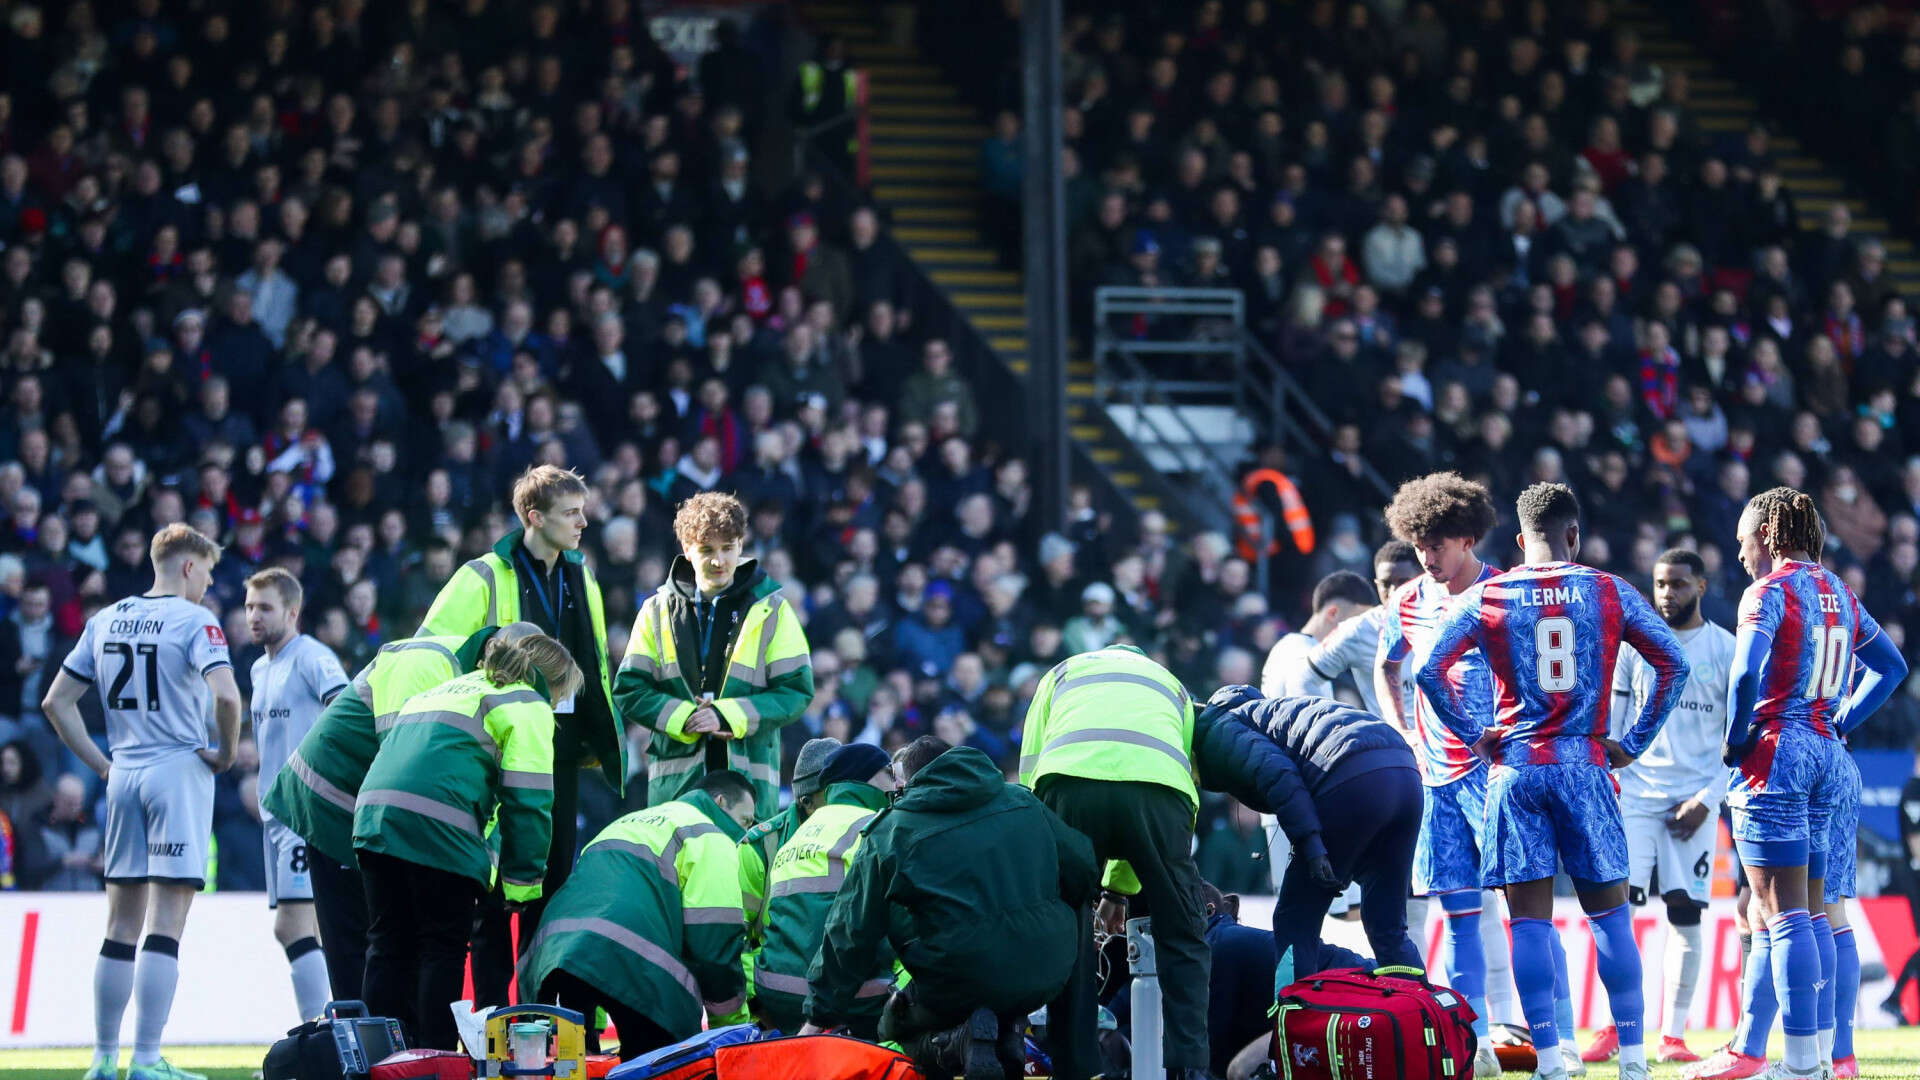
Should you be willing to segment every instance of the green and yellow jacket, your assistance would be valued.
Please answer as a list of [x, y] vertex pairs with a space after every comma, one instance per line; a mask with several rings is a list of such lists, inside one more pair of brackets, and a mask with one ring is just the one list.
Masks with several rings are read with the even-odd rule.
[[[809, 972], [825, 932], [829, 910], [860, 855], [863, 829], [887, 803], [884, 793], [865, 782], [839, 782], [825, 789], [826, 800], [777, 852], [768, 876], [768, 898], [760, 947], [754, 961], [754, 995], [764, 1019], [788, 1023], [803, 1015]], [[873, 958], [844, 1020], [860, 1017], [876, 1020], [894, 984], [891, 951], [884, 950]]]
[[354, 863], [353, 824], [355, 801], [378, 747], [376, 718], [393, 716], [407, 699], [475, 669], [482, 649], [498, 628], [489, 626], [463, 639], [451, 636], [410, 638], [389, 643], [357, 674], [349, 688], [328, 705], [260, 800], [265, 809], [323, 855], [345, 866]]
[[963, 1016], [982, 1006], [998, 1013], [1033, 1010], [1063, 989], [1073, 965], [1082, 909], [1098, 890], [1098, 872], [1091, 844], [1024, 788], [1006, 782], [998, 766], [980, 750], [961, 746], [942, 755], [917, 773], [899, 799], [871, 820], [845, 883], [836, 892], [808, 978], [807, 1019], [828, 1029], [865, 1010], [864, 993], [878, 966], [892, 950], [913, 982], [916, 1002], [937, 1013]]
[[485, 889], [493, 883], [495, 867], [484, 830], [493, 821], [499, 845], [498, 874], [507, 901], [526, 902], [540, 897], [552, 830], [554, 717], [544, 681], [495, 686], [484, 672], [473, 672], [409, 699], [396, 714], [375, 721], [380, 745], [358, 796], [354, 818], [354, 847], [361, 852], [371, 851], [468, 877]]
[[[613, 691], [620, 717], [653, 731], [648, 757], [648, 804], [660, 806], [694, 787], [710, 767], [725, 767], [748, 777], [756, 793], [756, 817], [769, 820], [779, 812], [780, 728], [799, 718], [814, 696], [809, 647], [797, 613], [754, 559], [740, 563], [733, 585], [713, 599], [709, 633], [703, 650], [694, 570], [684, 557], [675, 557], [666, 582], [640, 607]], [[728, 740], [688, 733], [684, 728], [704, 694], [711, 694], [733, 737]]]
[[[616, 792], [625, 790], [625, 734], [613, 705], [602, 590], [578, 550], [561, 552], [560, 569], [569, 595], [586, 597], [584, 609], [575, 604], [575, 622], [554, 635], [567, 647], [583, 674], [585, 686], [575, 697], [573, 716], [563, 719]], [[491, 551], [462, 565], [443, 587], [426, 614], [419, 635], [466, 637], [488, 626], [500, 626], [524, 619], [516, 557], [525, 530], [515, 529], [499, 539]], [[591, 640], [591, 653], [576, 643]]]
[[741, 957], [745, 938], [734, 848], [743, 831], [705, 792], [696, 790], [680, 799], [626, 815], [609, 825], [584, 850], [570, 878], [548, 903], [536, 935], [520, 961], [522, 993], [532, 993], [555, 971], [564, 971], [600, 989], [627, 1007], [644, 1013], [677, 1040], [699, 1033], [703, 1005], [715, 1026], [745, 1019]]
[[748, 936], [748, 951], [757, 948], [759, 932], [767, 906], [767, 878], [770, 867], [778, 851], [792, 836], [802, 823], [797, 802], [769, 820], [759, 822], [747, 830], [737, 847], [739, 862], [739, 878]]

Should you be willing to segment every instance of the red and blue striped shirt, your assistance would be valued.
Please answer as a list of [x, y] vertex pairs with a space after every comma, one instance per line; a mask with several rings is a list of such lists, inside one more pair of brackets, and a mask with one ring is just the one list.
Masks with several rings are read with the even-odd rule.
[[1622, 641], [1630, 644], [1655, 671], [1655, 685], [1639, 716], [1620, 741], [1626, 750], [1638, 757], [1666, 720], [1688, 675], [1688, 663], [1679, 640], [1636, 589], [1615, 576], [1574, 562], [1527, 564], [1472, 587], [1443, 627], [1418, 676], [1424, 690], [1447, 697], [1437, 710], [1440, 719], [1469, 747], [1485, 733], [1479, 717], [1452, 695], [1446, 675], [1475, 649], [1484, 657], [1494, 689], [1494, 724], [1503, 729], [1498, 759], [1509, 766], [1580, 762], [1606, 766], [1607, 754], [1600, 740], [1609, 734], [1614, 666]]
[[[1382, 627], [1380, 643], [1389, 660], [1402, 661], [1412, 658], [1416, 668], [1429, 653], [1441, 625], [1468, 594], [1452, 595], [1445, 584], [1423, 574], [1401, 586], [1389, 601], [1389, 613]], [[1426, 691], [1415, 693], [1414, 723], [1424, 783], [1430, 786], [1445, 786], [1482, 767], [1468, 744], [1462, 742], [1433, 712]], [[1448, 674], [1448, 682], [1465, 706], [1481, 717], [1492, 717], [1493, 696], [1485, 661], [1476, 650], [1464, 654]], [[1484, 566], [1476, 582], [1484, 582], [1499, 572], [1492, 566]]]
[[1829, 738], [1838, 736], [1839, 714], [1851, 688], [1855, 654], [1882, 632], [1878, 623], [1844, 582], [1822, 565], [1788, 560], [1748, 587], [1740, 603], [1737, 630], [1753, 632], [1771, 641], [1750, 720], [1752, 729], [1799, 725]]

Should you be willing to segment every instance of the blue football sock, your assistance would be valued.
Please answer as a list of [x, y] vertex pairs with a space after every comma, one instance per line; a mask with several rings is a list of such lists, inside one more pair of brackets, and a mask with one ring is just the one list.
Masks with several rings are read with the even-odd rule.
[[1794, 909], [1779, 913], [1768, 927], [1773, 942], [1770, 956], [1776, 993], [1782, 1005], [1782, 1023], [1786, 1036], [1786, 1065], [1791, 1070], [1805, 1072], [1816, 1066], [1821, 956], [1810, 916], [1806, 909]]
[[1770, 960], [1776, 996], [1782, 1008], [1782, 1026], [1789, 1036], [1811, 1036], [1817, 1032], [1820, 955], [1809, 913], [1804, 908], [1780, 912], [1767, 928], [1771, 939]]
[[1464, 998], [1475, 1012], [1474, 1031], [1482, 1040], [1489, 1035], [1486, 995], [1486, 960], [1479, 928], [1482, 900], [1478, 889], [1443, 893], [1439, 897], [1447, 918], [1449, 942], [1449, 972], [1452, 988]]
[[1549, 920], [1515, 917], [1510, 923], [1513, 946], [1513, 971], [1522, 1010], [1536, 1048], [1542, 1049], [1558, 1047], [1561, 1039], [1556, 1015], [1554, 994], [1557, 972], [1554, 957], [1555, 928]]
[[1752, 944], [1743, 976], [1742, 993], [1742, 1020], [1736, 1048], [1742, 1053], [1752, 1057], [1765, 1057], [1767, 1045], [1778, 1011], [1771, 965], [1771, 936], [1764, 928], [1752, 936]]
[[1561, 1042], [1569, 1046], [1577, 1045], [1577, 1029], [1575, 1023], [1573, 1002], [1571, 997], [1567, 958], [1560, 935], [1556, 932], [1550, 937], [1555, 969], [1555, 1006], [1556, 1022]]
[[1854, 1019], [1861, 979], [1859, 954], [1853, 927], [1849, 925], [1834, 929], [1833, 936], [1836, 958], [1836, 1020], [1833, 1054], [1835, 1060], [1854, 1056]]
[[1820, 980], [1817, 984], [1816, 1024], [1819, 1031], [1828, 1032], [1834, 1029], [1836, 1003], [1835, 996], [1837, 981], [1835, 977], [1837, 964], [1834, 939], [1829, 918], [1823, 911], [1811, 916], [1810, 920], [1820, 961]]
[[1632, 914], [1628, 904], [1621, 905], [1588, 917], [1595, 944], [1598, 974], [1607, 991], [1611, 1012], [1622, 1049], [1644, 1044], [1642, 969], [1638, 948], [1634, 938]]

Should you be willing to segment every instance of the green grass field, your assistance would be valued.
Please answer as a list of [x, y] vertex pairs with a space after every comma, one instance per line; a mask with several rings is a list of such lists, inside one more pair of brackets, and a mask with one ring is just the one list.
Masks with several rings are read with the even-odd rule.
[[[1872, 1080], [1912, 1080], [1920, 1075], [1920, 1029], [1875, 1029], [1857, 1031], [1856, 1042], [1862, 1077]], [[0, 1076], [7, 1080], [76, 1080], [89, 1063], [89, 1053], [82, 1048], [0, 1051]], [[207, 1074], [211, 1080], [251, 1080], [266, 1048], [255, 1046], [173, 1047], [168, 1057], [182, 1068]], [[1726, 1032], [1690, 1032], [1689, 1043], [1702, 1054], [1726, 1041]], [[1655, 1065], [1652, 1075], [1658, 1080], [1679, 1080], [1680, 1065]], [[1617, 1072], [1613, 1065], [1591, 1067], [1588, 1080], [1616, 1080]]]

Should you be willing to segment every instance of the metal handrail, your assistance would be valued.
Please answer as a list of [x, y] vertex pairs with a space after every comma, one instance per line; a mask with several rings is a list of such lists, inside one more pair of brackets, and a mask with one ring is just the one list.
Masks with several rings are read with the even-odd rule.
[[[1134, 375], [1125, 392], [1131, 400], [1136, 420], [1148, 426], [1162, 445], [1182, 454], [1187, 446], [1199, 453], [1213, 471], [1205, 477], [1224, 498], [1231, 498], [1233, 466], [1214, 452], [1206, 441], [1181, 411], [1131, 358], [1122, 359], [1134, 369], [1128, 373]], [[1186, 439], [1184, 445], [1169, 438], [1152, 415], [1144, 411], [1148, 404], [1165, 409], [1177, 424]]]
[[[1124, 349], [1110, 347], [1121, 343], [1109, 335], [1096, 335], [1096, 355], [1105, 350], [1123, 366], [1125, 393], [1130, 399], [1137, 429], [1127, 432], [1129, 438], [1139, 438], [1138, 426], [1144, 426], [1161, 447], [1176, 455], [1184, 465], [1189, 452], [1197, 453], [1206, 467], [1197, 471], [1202, 491], [1189, 490], [1190, 495], [1206, 494], [1209, 506], [1194, 508], [1213, 518], [1215, 526], [1233, 530], [1237, 514], [1250, 511], [1257, 519], [1265, 547], [1274, 530], [1273, 515], [1257, 500], [1243, 507], [1234, 505], [1236, 465], [1223, 459], [1187, 419], [1185, 413], [1165, 395], [1166, 383], [1155, 379]], [[1184, 441], [1173, 440], [1148, 408], [1149, 403], [1165, 411], [1185, 437]], [[1262, 596], [1268, 593], [1269, 569], [1266, 559], [1254, 560], [1255, 587]]]
[[[1292, 404], [1305, 414], [1313, 436], [1312, 442], [1324, 453], [1331, 453], [1328, 449], [1336, 427], [1331, 418], [1314, 402], [1291, 372], [1250, 331], [1242, 330], [1242, 338], [1249, 355], [1262, 364], [1264, 377], [1275, 389], [1271, 397], [1281, 399], [1273, 403], [1275, 412], [1283, 411], [1285, 405]], [[1391, 500], [1394, 488], [1375, 468], [1371, 462], [1361, 455], [1362, 474], [1384, 500]], [[1262, 392], [1261, 379], [1252, 380], [1256, 393]], [[1289, 416], [1287, 422], [1293, 424]]]
[[[1324, 457], [1337, 425], [1311, 398], [1290, 371], [1245, 327], [1243, 291], [1230, 289], [1151, 288], [1132, 286], [1101, 286], [1094, 291], [1096, 349], [1105, 356], [1124, 356], [1131, 363], [1136, 355], [1227, 355], [1235, 360], [1231, 381], [1153, 379], [1159, 392], [1224, 393], [1242, 413], [1263, 415], [1273, 437]], [[1119, 338], [1107, 325], [1112, 317], [1132, 314], [1213, 318], [1232, 321], [1235, 331], [1226, 341], [1136, 341]], [[1393, 491], [1382, 475], [1363, 457], [1362, 476], [1385, 500]], [[1131, 379], [1153, 378], [1136, 363], [1132, 363]]]

